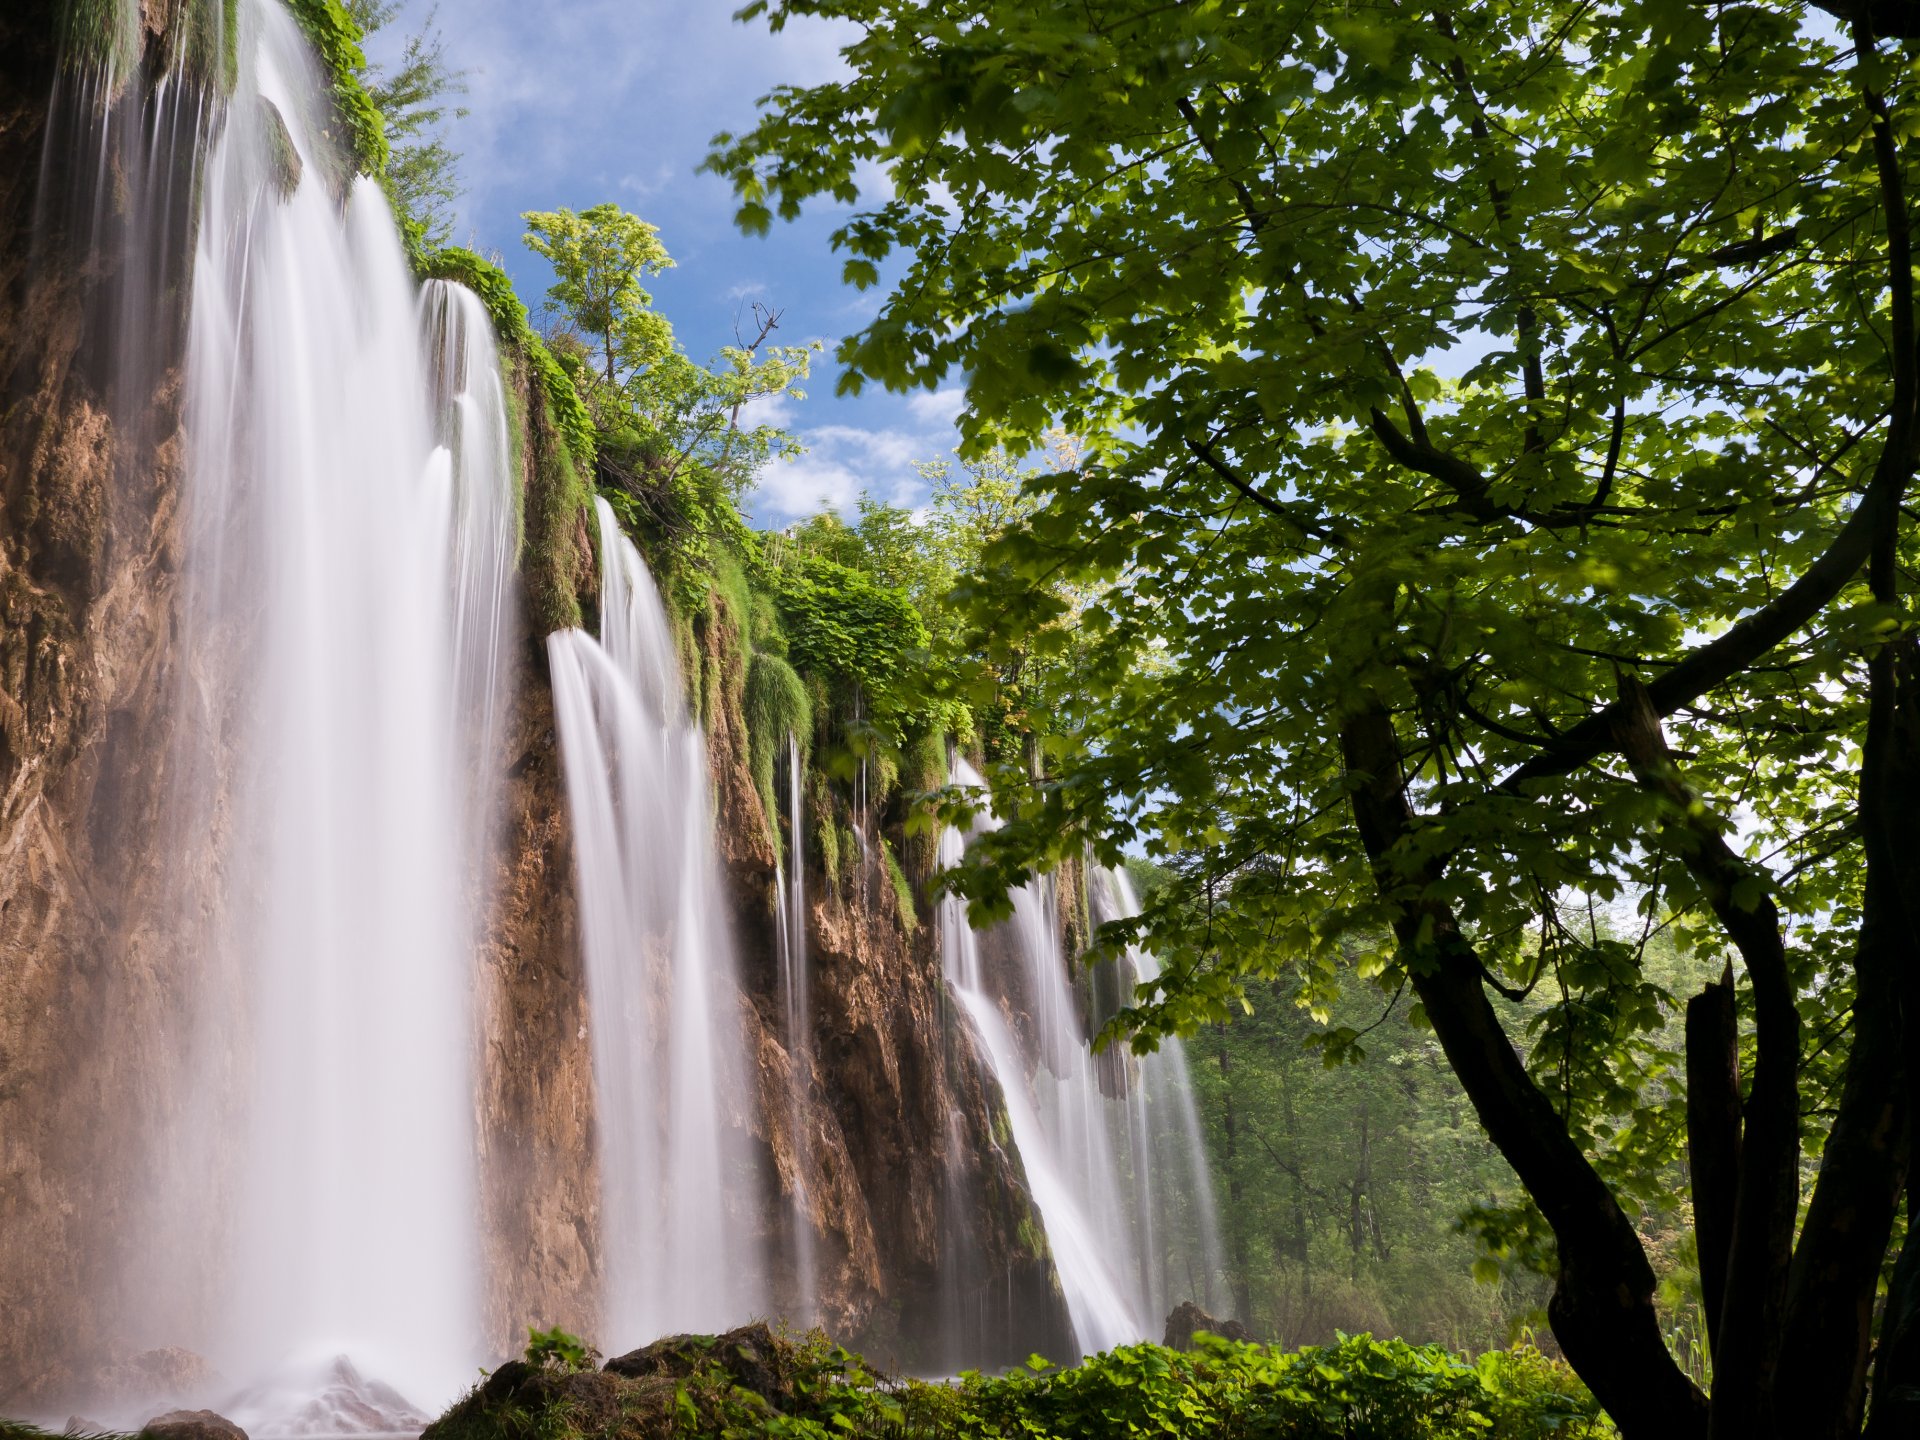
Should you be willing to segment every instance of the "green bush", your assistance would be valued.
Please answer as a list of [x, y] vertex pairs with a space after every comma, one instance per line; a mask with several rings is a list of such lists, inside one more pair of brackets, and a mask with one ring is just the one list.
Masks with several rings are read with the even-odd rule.
[[[1122, 1347], [1063, 1370], [1036, 1356], [1025, 1370], [993, 1377], [969, 1373], [950, 1383], [889, 1380], [816, 1331], [797, 1339], [754, 1326], [725, 1337], [677, 1337], [648, 1348], [657, 1358], [639, 1368], [622, 1361], [624, 1378], [556, 1360], [537, 1333], [526, 1364], [507, 1365], [428, 1430], [426, 1440], [730, 1440], [778, 1437], [789, 1440], [1117, 1440], [1148, 1436], [1169, 1440], [1600, 1440], [1616, 1433], [1568, 1368], [1524, 1347], [1468, 1361], [1438, 1347], [1344, 1336], [1335, 1345], [1291, 1351], [1200, 1337], [1198, 1352], [1184, 1353], [1149, 1344]], [[571, 1336], [561, 1336], [564, 1355], [591, 1354]]]
[[1220, 1437], [1224, 1440], [1572, 1440], [1614, 1434], [1593, 1400], [1566, 1368], [1526, 1349], [1488, 1355], [1475, 1364], [1440, 1348], [1355, 1336], [1329, 1346], [1290, 1351], [1203, 1338], [1199, 1352], [1187, 1354], [1152, 1345], [1125, 1346], [1062, 1371], [1035, 1357], [1028, 1372], [993, 1378], [969, 1375], [953, 1394], [946, 1433], [958, 1436], [1023, 1436], [1038, 1440], [1100, 1440], [1128, 1436]]
[[865, 698], [865, 720], [897, 746], [908, 723], [917, 716], [913, 684], [918, 666], [913, 662], [927, 650], [929, 640], [922, 618], [903, 592], [877, 584], [870, 576], [829, 560], [803, 555], [778, 572], [776, 601], [787, 636], [789, 656], [797, 669], [826, 680], [842, 693], [853, 687]]

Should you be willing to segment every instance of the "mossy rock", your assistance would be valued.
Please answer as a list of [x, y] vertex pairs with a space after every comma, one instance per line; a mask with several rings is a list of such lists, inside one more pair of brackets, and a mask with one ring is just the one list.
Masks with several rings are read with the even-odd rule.
[[798, 1349], [760, 1322], [718, 1336], [684, 1335], [669, 1337], [609, 1361], [600, 1370], [542, 1366], [518, 1360], [503, 1364], [423, 1432], [422, 1440], [655, 1440], [738, 1431], [760, 1417], [796, 1413], [802, 1407], [795, 1380], [803, 1368]]

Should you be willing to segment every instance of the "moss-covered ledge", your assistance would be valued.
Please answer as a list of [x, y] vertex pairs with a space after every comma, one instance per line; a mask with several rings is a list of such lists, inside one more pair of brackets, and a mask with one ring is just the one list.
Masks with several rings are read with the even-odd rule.
[[529, 322], [528, 313], [503, 270], [466, 248], [449, 247], [421, 256], [417, 267], [421, 279], [441, 279], [462, 284], [479, 298], [492, 322], [505, 366], [516, 431], [526, 458], [520, 566], [533, 624], [540, 635], [584, 624], [580, 597], [594, 588], [583, 570], [577, 537], [591, 503], [595, 437], [591, 419], [575, 387]]

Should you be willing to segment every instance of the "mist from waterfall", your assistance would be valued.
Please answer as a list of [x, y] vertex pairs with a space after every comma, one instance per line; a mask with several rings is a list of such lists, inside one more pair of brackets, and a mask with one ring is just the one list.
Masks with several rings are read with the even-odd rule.
[[[1185, 1085], [1185, 1063], [1177, 1039], [1167, 1042], [1159, 1065], [1140, 1065], [1121, 1087], [1103, 1087], [1084, 1011], [1070, 982], [1052, 876], [1038, 876], [1012, 893], [1014, 915], [987, 938], [970, 926], [964, 899], [949, 895], [941, 902], [939, 922], [945, 978], [972, 1023], [983, 1058], [1003, 1093], [1011, 1133], [1044, 1229], [1081, 1355], [1158, 1336], [1175, 1283], [1188, 1292], [1209, 1285], [1218, 1260], [1217, 1229], [1195, 1110]], [[963, 861], [968, 838], [951, 827], [940, 838], [939, 864], [949, 870]], [[965, 760], [957, 760], [953, 783], [984, 791], [985, 781]], [[1115, 875], [1100, 880], [1116, 910], [1130, 895]]]
[[514, 527], [504, 402], [489, 324], [475, 297], [450, 286], [416, 290], [384, 195], [343, 161], [323, 132], [330, 90], [294, 20], [273, 0], [241, 0], [237, 82], [203, 166], [188, 318], [173, 823], [183, 872], [208, 855], [171, 919], [199, 952], [196, 1084], [153, 1197], [152, 1244], [176, 1270], [210, 1273], [215, 1312], [194, 1337], [231, 1379], [249, 1386], [232, 1413], [257, 1434], [342, 1427], [331, 1408], [341, 1355], [426, 1407], [451, 1399], [481, 1357], [472, 993], [481, 861], [494, 822], [489, 749], [502, 711]]
[[558, 631], [547, 640], [574, 847], [595, 1083], [602, 1186], [603, 1331], [607, 1347], [631, 1347], [673, 1330], [719, 1331], [739, 1324], [763, 1308], [764, 1278], [754, 1219], [764, 1191], [746, 1140], [749, 1105], [741, 994], [714, 845], [711, 779], [703, 733], [685, 698], [671, 629], [651, 575], [604, 500], [597, 505], [601, 596], [599, 639], [579, 630]]

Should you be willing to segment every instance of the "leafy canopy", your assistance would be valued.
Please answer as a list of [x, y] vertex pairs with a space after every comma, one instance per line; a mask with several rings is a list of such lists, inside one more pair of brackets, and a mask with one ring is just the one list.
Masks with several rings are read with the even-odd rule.
[[[857, 206], [835, 234], [850, 284], [882, 287], [877, 317], [840, 347], [843, 390], [967, 383], [967, 452], [1035, 450], [1058, 427], [1086, 449], [1028, 488], [1039, 509], [992, 547], [971, 603], [985, 673], [1043, 646], [1073, 652], [1073, 678], [1044, 713], [1045, 773], [1007, 764], [993, 776], [1003, 827], [963, 884], [988, 904], [1026, 868], [1092, 845], [1178, 857], [1178, 877], [1132, 926], [1163, 959], [1161, 984], [1115, 1023], [1144, 1042], [1233, 1015], [1251, 977], [1298, 970], [1310, 1002], [1357, 982], [1412, 985], [1488, 1126], [1552, 1223], [1562, 1264], [1555, 1328], [1617, 1418], [1693, 1425], [1707, 1405], [1653, 1333], [1652, 1273], [1624, 1209], [1680, 1151], [1672, 1067], [1654, 1053], [1680, 998], [1733, 965], [1745, 1022], [1741, 1230], [1714, 1371], [1733, 1416], [1859, 1420], [1866, 1349], [1849, 1307], [1871, 1306], [1902, 1172], [1893, 966], [1875, 949], [1890, 890], [1863, 884], [1870, 864], [1912, 864], [1871, 808], [1910, 759], [1868, 709], [1905, 693], [1913, 538], [1897, 507], [1912, 481], [1917, 426], [1909, 214], [1916, 65], [1838, 0], [1844, 26], [1792, 4], [1533, 3], [1437, 7], [1133, 0], [755, 0], [746, 17], [853, 19], [845, 79], [774, 92], [750, 133], [720, 137], [708, 163], [734, 183], [748, 230], [827, 198]], [[1487, 998], [1539, 993], [1560, 1003], [1516, 1036]], [[1565, 923], [1567, 907], [1617, 907], [1609, 938]], [[1644, 956], [1664, 932], [1676, 965], [1656, 979]], [[1770, 1355], [1826, 1346], [1776, 1381]], [[1811, 1183], [1800, 1153], [1837, 1158]]]

